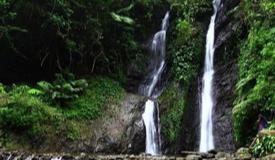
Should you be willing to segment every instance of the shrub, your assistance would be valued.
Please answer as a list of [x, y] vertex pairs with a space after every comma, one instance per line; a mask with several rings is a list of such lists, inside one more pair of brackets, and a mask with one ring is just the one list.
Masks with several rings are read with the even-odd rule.
[[275, 153], [275, 136], [265, 136], [261, 137], [256, 137], [256, 141], [252, 147], [251, 146], [251, 151], [254, 156], [258, 157], [262, 157], [269, 154]]
[[195, 77], [199, 71], [200, 66], [202, 57], [203, 49], [204, 49], [203, 44], [204, 38], [202, 29], [200, 24], [195, 21], [202, 13], [205, 13], [211, 10], [211, 1], [187, 0], [182, 1], [180, 0], [171, 0], [167, 1], [171, 4], [172, 11], [176, 17], [171, 23], [170, 33], [171, 37], [168, 42], [168, 54], [170, 57], [170, 62], [172, 65], [172, 69], [175, 80], [183, 82], [183, 84], [187, 87], [191, 79]]
[[[236, 86], [237, 90], [237, 97], [235, 101], [235, 105], [233, 111], [234, 124], [234, 128], [236, 140], [242, 144], [246, 143], [247, 137], [255, 135], [255, 126], [258, 113], [266, 113], [275, 106], [275, 99], [273, 91], [275, 90], [275, 72], [273, 68], [275, 67], [274, 59], [275, 54], [274, 50], [275, 46], [274, 35], [275, 37], [275, 28], [268, 29], [270, 28], [260, 27], [262, 28], [252, 29], [247, 40], [243, 45], [239, 59], [239, 63], [240, 71], [239, 70], [240, 77], [239, 81]], [[249, 130], [247, 130], [247, 126], [251, 126]]]
[[9, 99], [9, 98], [6, 93], [5, 88], [5, 86], [4, 85], [0, 83], [0, 106], [5, 104], [8, 103]]
[[160, 98], [161, 104], [167, 107], [167, 110], [162, 114], [161, 119], [162, 131], [170, 143], [174, 142], [178, 138], [181, 127], [182, 118], [184, 111], [185, 105], [183, 95], [181, 91], [179, 91], [178, 87], [175, 83], [171, 83], [161, 96]]
[[32, 92], [30, 93], [34, 94], [38, 94], [43, 93], [46, 98], [46, 99], [59, 104], [63, 106], [67, 101], [77, 98], [81, 95], [88, 86], [87, 80], [83, 79], [75, 79], [74, 75], [72, 74], [67, 74], [65, 78], [62, 74], [56, 74], [56, 79], [53, 83], [49, 83], [44, 81], [38, 82], [38, 85], [41, 91], [37, 90], [31, 90]]
[[275, 17], [274, 19], [275, 14], [274, 12], [275, 6], [275, 2], [272, 0], [260, 0], [262, 1], [257, 0], [253, 1], [249, 0], [245, 0], [242, 4], [243, 10], [245, 13], [245, 19], [248, 25], [252, 26], [250, 27], [258, 26], [262, 26], [264, 25], [268, 26], [272, 26], [274, 25]]
[[39, 139], [45, 136], [47, 128], [44, 126], [50, 125], [54, 126], [57, 122], [61, 120], [61, 114], [58, 113], [57, 109], [49, 106], [41, 101], [39, 98], [31, 96], [26, 92], [23, 91], [28, 88], [25, 85], [20, 87], [16, 87], [9, 93], [11, 96], [11, 101], [7, 104], [0, 106], [0, 127], [2, 131], [8, 132], [12, 132], [25, 135], [30, 138], [34, 140]]
[[196, 17], [199, 16], [199, 15], [209, 11], [210, 9], [211, 11], [211, 0], [202, 1], [200, 0], [168, 0], [168, 1], [170, 4], [172, 9], [176, 14], [176, 15], [185, 19], [190, 22], [194, 22]]
[[123, 90], [120, 86], [119, 83], [105, 77], [98, 77], [90, 80], [89, 81], [89, 86], [86, 91], [85, 94], [70, 103], [68, 108], [64, 110], [64, 112], [65, 116], [69, 119], [95, 119], [101, 115], [104, 111], [104, 107], [108, 105], [114, 104], [120, 100], [123, 94]]
[[172, 61], [172, 70], [174, 75], [176, 79], [177, 80], [182, 82], [187, 86], [189, 81], [195, 76], [196, 76], [199, 70], [202, 50], [203, 46], [202, 32], [199, 26], [196, 26], [185, 20], [179, 20], [176, 25], [174, 32], [172, 32], [172, 37], [175, 37], [174, 38], [170, 44], [169, 42], [168, 48], [168, 52], [171, 57]]
[[[0, 141], [7, 147], [14, 147], [8, 145], [15, 144], [21, 144], [30, 143], [35, 146], [40, 146], [48, 142], [52, 142], [56, 137], [61, 136], [65, 139], [74, 140], [78, 138], [80, 134], [79, 131], [79, 124], [83, 125], [87, 122], [76, 122], [68, 120], [66, 116], [63, 113], [61, 107], [52, 106], [42, 101], [42, 97], [32, 93], [37, 90], [26, 85], [13, 85], [12, 89], [6, 94], [8, 101], [4, 103], [0, 103], [0, 129], [2, 132], [0, 136]], [[20, 137], [20, 141], [14, 140], [13, 141], [12, 136]], [[81, 110], [81, 107], [79, 113], [86, 112], [88, 110]]]
[[[233, 111], [233, 122], [236, 141], [243, 145], [249, 142], [252, 137], [256, 135], [256, 121], [259, 113], [268, 113], [275, 105], [275, 99], [273, 91], [275, 90], [275, 73], [273, 68], [275, 67], [275, 54], [274, 50], [275, 46], [274, 35], [275, 37], [274, 18], [274, 2], [271, 0], [256, 1], [246, 0], [240, 3], [244, 14], [244, 19], [248, 27], [249, 34], [247, 39], [243, 42], [239, 59], [239, 80], [236, 86], [237, 96], [235, 100]], [[260, 144], [253, 149], [256, 151]]]
[[6, 93], [4, 85], [0, 83], [0, 95], [1, 95]]

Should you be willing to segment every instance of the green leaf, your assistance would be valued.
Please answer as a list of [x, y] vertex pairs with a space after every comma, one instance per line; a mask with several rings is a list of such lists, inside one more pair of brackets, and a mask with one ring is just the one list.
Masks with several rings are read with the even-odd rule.
[[122, 16], [117, 14], [113, 12], [110, 13], [113, 19], [118, 22], [123, 23], [130, 25], [133, 25], [135, 23], [133, 19], [129, 17], [125, 16]]
[[38, 96], [39, 95], [43, 95], [43, 92], [40, 90], [33, 88], [29, 90], [28, 89], [28, 94]]

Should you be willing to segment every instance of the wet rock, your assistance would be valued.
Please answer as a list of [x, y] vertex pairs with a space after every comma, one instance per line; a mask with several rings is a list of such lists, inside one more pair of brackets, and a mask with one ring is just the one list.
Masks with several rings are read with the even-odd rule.
[[217, 151], [215, 149], [211, 149], [213, 150], [208, 151], [208, 153], [213, 154], [217, 154]]
[[239, 0], [223, 0], [223, 6], [217, 16], [215, 48], [216, 48], [214, 61], [215, 63], [215, 73], [213, 81], [214, 98], [213, 117], [213, 131], [214, 137], [215, 149], [219, 151], [233, 152], [236, 149], [233, 135], [232, 118], [232, 111], [234, 99], [235, 87], [238, 77], [238, 73], [237, 58], [240, 51], [237, 44], [238, 42], [235, 38], [240, 36], [238, 31], [242, 29], [243, 24], [240, 18], [238, 8]]
[[203, 158], [199, 155], [188, 155], [188, 157], [187, 155], [185, 159], [188, 160], [201, 160]]
[[274, 154], [268, 155], [262, 158], [262, 160], [274, 160], [275, 158], [275, 152]]
[[63, 157], [62, 155], [62, 160], [74, 160], [75, 158], [73, 156], [69, 155], [64, 155]]
[[206, 159], [210, 159], [215, 158], [215, 154], [209, 153], [203, 153], [205, 154], [201, 154], [202, 158]]
[[234, 141], [232, 123], [232, 111], [234, 99], [234, 95], [235, 85], [238, 77], [237, 76], [238, 71], [237, 70], [237, 66], [236, 61], [232, 61], [222, 66], [217, 67], [213, 84], [214, 84], [214, 91], [215, 89], [214, 95], [215, 99], [213, 111], [214, 112], [213, 117], [213, 123], [214, 125], [213, 130], [215, 146], [217, 150], [222, 151], [231, 152], [235, 150], [235, 146]]
[[189, 155], [200, 155], [201, 153], [193, 151], [181, 151], [180, 154], [181, 156], [185, 157]]
[[[237, 57], [240, 51], [238, 47], [236, 37], [239, 37], [243, 26], [238, 5], [241, 0], [222, 0], [223, 5], [218, 14], [216, 20], [216, 32], [215, 47], [216, 49], [214, 59], [214, 63], [215, 73], [213, 81], [214, 98], [213, 117], [213, 129], [215, 149], [218, 151], [232, 152], [236, 150], [233, 134], [232, 121], [232, 111], [234, 99], [235, 87], [238, 77]], [[201, 81], [203, 68], [197, 79], [192, 82], [187, 99], [187, 107], [184, 114], [182, 122], [183, 124], [181, 134], [178, 140], [179, 144], [176, 146], [181, 150], [199, 150], [200, 132], [200, 101], [202, 86], [203, 85]], [[202, 63], [205, 60], [201, 59]]]
[[228, 153], [222, 152], [218, 152], [215, 156], [216, 159], [223, 160], [221, 159], [225, 160], [229, 160], [233, 159], [233, 156]]
[[180, 156], [185, 157], [189, 156], [190, 155], [197, 155], [197, 156], [205, 159], [214, 158], [215, 156], [215, 154], [211, 153], [204, 153], [192, 151], [181, 151], [180, 154]]
[[66, 142], [60, 147], [61, 152], [77, 152], [96, 153], [113, 154], [128, 153], [132, 153], [136, 154], [145, 151], [145, 133], [142, 119], [142, 115], [144, 107], [145, 98], [137, 95], [131, 94], [127, 94], [121, 102], [120, 104], [114, 104], [107, 107], [103, 117], [91, 122], [90, 126], [86, 126], [90, 129], [90, 136], [85, 139], [82, 139], [75, 142]]
[[233, 135], [232, 120], [232, 113], [234, 98], [235, 89], [235, 85], [237, 82], [238, 76], [237, 56], [240, 52], [237, 44], [233, 43], [238, 43], [235, 38], [239, 36], [238, 30], [241, 30], [242, 24], [239, 15], [239, 10], [238, 8], [239, 0], [235, 0], [231, 1], [225, 0], [223, 6], [217, 18], [216, 38], [215, 45], [216, 49], [214, 63], [215, 61], [215, 73], [213, 81], [214, 94], [213, 123], [213, 129], [215, 148], [219, 151], [233, 152], [236, 149]]
[[200, 129], [200, 111], [199, 102], [201, 86], [201, 76], [198, 76], [191, 84], [190, 88], [189, 88], [186, 102], [187, 102], [186, 108], [184, 114], [182, 118], [182, 126], [179, 137], [178, 136], [175, 153], [178, 153], [183, 150], [195, 151], [199, 149]]
[[246, 160], [248, 160], [252, 158], [252, 156], [249, 152], [249, 149], [247, 148], [242, 148], [238, 149], [236, 153], [236, 157], [239, 159]]

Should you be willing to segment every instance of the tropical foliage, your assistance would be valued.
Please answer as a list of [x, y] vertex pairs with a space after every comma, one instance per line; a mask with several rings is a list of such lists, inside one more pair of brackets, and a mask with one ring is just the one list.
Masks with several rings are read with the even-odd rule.
[[56, 74], [56, 79], [52, 84], [44, 81], [38, 82], [39, 89], [34, 89], [29, 91], [30, 94], [39, 95], [43, 95], [46, 101], [50, 102], [50, 101], [58, 103], [63, 106], [65, 102], [79, 97], [85, 90], [88, 86], [87, 80], [83, 79], [75, 79], [75, 76], [72, 74], [68, 74], [66, 78], [61, 74]]
[[[158, 30], [162, 18], [167, 10], [170, 10], [171, 15], [167, 37], [167, 56], [168, 84], [166, 89], [159, 98], [159, 102], [165, 106], [161, 120], [163, 136], [170, 144], [175, 143], [180, 133], [182, 117], [187, 106], [187, 95], [190, 90], [192, 81], [199, 75], [203, 61], [206, 22], [212, 13], [211, 0], [135, 0], [129, 1], [115, 0], [0, 0], [0, 142], [8, 143], [18, 136], [39, 145], [52, 137], [65, 137], [71, 140], [78, 137], [81, 131], [79, 127], [97, 119], [104, 114], [107, 104], [117, 104], [125, 93], [123, 88], [128, 89], [127, 83], [139, 83], [146, 72], [148, 53], [148, 44], [151, 36]], [[238, 18], [244, 26], [240, 34], [236, 34], [226, 50], [221, 61], [228, 61], [232, 56], [236, 57], [239, 70], [234, 99], [233, 120], [235, 140], [240, 146], [248, 145], [257, 134], [257, 118], [260, 113], [270, 121], [269, 116], [270, 112], [275, 109], [275, 26], [275, 0], [242, 0], [240, 5], [227, 15], [238, 12]], [[274, 152], [274, 137], [270, 136], [257, 137], [256, 143], [252, 146], [251, 151], [255, 156], [262, 156]], [[270, 129], [274, 129], [272, 122]]]
[[[275, 107], [275, 99], [274, 95], [275, 85], [275, 72], [273, 68], [275, 67], [275, 43], [274, 39], [275, 33], [275, 28], [272, 18], [274, 14], [271, 10], [275, 3], [269, 0], [261, 1], [256, 1], [250, 2], [248, 0], [242, 3], [246, 16], [245, 20], [249, 28], [249, 34], [247, 39], [243, 42], [239, 59], [239, 74], [240, 78], [237, 84], [237, 98], [235, 101], [235, 106], [233, 111], [234, 117], [234, 123], [236, 140], [242, 144], [250, 142], [247, 137], [253, 137], [256, 133], [257, 118], [260, 113], [264, 115], [268, 118], [272, 109]], [[270, 16], [270, 19], [266, 18]]]
[[211, 6], [209, 2], [205, 1], [199, 1], [195, 0], [195, 1], [188, 0], [184, 1], [177, 0], [171, 1], [171, 7], [174, 11], [177, 17], [172, 23], [171, 28], [172, 32], [171, 35], [171, 39], [168, 48], [169, 55], [171, 56], [172, 69], [175, 77], [177, 81], [180, 81], [184, 83], [184, 85], [188, 86], [189, 81], [193, 78], [198, 74], [203, 52], [204, 47], [203, 46], [204, 37], [202, 33], [202, 29], [197, 20], [201, 14], [211, 10]]
[[[13, 85], [11, 88], [4, 92], [0, 93], [0, 130], [4, 133], [0, 136], [0, 140], [8, 144], [13, 142], [16, 140], [12, 140], [12, 136], [16, 135], [20, 135], [21, 139], [25, 139], [38, 146], [44, 144], [46, 140], [54, 141], [52, 138], [63, 135], [66, 139], [75, 139], [79, 138], [78, 132], [80, 132], [79, 126], [86, 124], [88, 120], [96, 119], [102, 115], [105, 111], [105, 107], [109, 104], [115, 105], [122, 97], [124, 90], [120, 87], [119, 83], [105, 77], [100, 77], [96, 78], [88, 78], [89, 87], [85, 88], [87, 91], [77, 95], [77, 99], [73, 97], [69, 99], [63, 99], [66, 100], [66, 107], [62, 106], [62, 108], [59, 103], [54, 103], [50, 100], [46, 101], [44, 96], [49, 96], [38, 89], [39, 85], [35, 88], [25, 85]], [[76, 94], [74, 90], [69, 92], [61, 90], [57, 87], [59, 89], [54, 92], [59, 92], [65, 95], [72, 95]], [[66, 86], [68, 82], [64, 81], [62, 82], [57, 82], [62, 86]], [[44, 86], [53, 84], [48, 83], [42, 85]], [[21, 143], [20, 141], [14, 143]], [[51, 91], [51, 96], [53, 95]], [[63, 97], [67, 98], [67, 96]], [[40, 93], [42, 94], [35, 94]]]
[[169, 142], [170, 143], [175, 143], [180, 134], [182, 121], [182, 117], [185, 109], [184, 94], [178, 87], [176, 83], [171, 83], [166, 89], [160, 98], [160, 104], [167, 107], [166, 108], [166, 109], [162, 115], [160, 120], [162, 128], [162, 132], [163, 132], [165, 137]]
[[[136, 1], [122, 2], [107, 0], [108, 1], [96, 0], [69, 1], [59, 0], [44, 0], [40, 1], [30, 0], [26, 1], [22, 0], [0, 0], [0, 42], [1, 62], [12, 61], [21, 67], [22, 72], [29, 72], [38, 75], [37, 79], [52, 77], [57, 72], [68, 70], [77, 74], [97, 73], [106, 74], [114, 74], [121, 73], [125, 74], [127, 70], [125, 66], [130, 65], [127, 62], [136, 60], [136, 56], [142, 59], [142, 42], [148, 38], [148, 34], [154, 26], [150, 27], [143, 25], [149, 23], [154, 24], [152, 20], [152, 10], [163, 4], [152, 1]], [[15, 73], [11, 73], [3, 71], [7, 77], [12, 77]], [[136, 14], [142, 11], [149, 14], [144, 16]], [[13, 65], [4, 63], [13, 69]], [[23, 73], [22, 80], [27, 79]], [[46, 74], [42, 76], [41, 72]]]

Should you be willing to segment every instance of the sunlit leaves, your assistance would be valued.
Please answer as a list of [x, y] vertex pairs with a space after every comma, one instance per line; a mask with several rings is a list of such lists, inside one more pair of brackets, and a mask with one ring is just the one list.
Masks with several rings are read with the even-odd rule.
[[134, 24], [134, 20], [129, 17], [125, 16], [119, 15], [113, 12], [110, 13], [113, 19], [118, 22], [127, 24], [132, 25]]
[[191, 22], [194, 22], [195, 18], [200, 14], [205, 12], [211, 9], [211, 0], [203, 0], [205, 1], [197, 0], [168, 0], [168, 1], [171, 5], [171, 9], [175, 11], [177, 15]]
[[243, 3], [244, 9], [243, 9], [246, 15], [245, 18], [247, 22], [248, 23], [252, 26], [259, 26], [263, 24], [267, 25], [271, 25], [270, 26], [274, 24], [275, 8], [275, 2], [271, 0], [245, 0]]
[[275, 153], [275, 136], [264, 136], [262, 137], [258, 137], [257, 136], [256, 141], [252, 147], [252, 149], [251, 149], [253, 154], [255, 155], [253, 156], [261, 157], [266, 155], [269, 154]]

